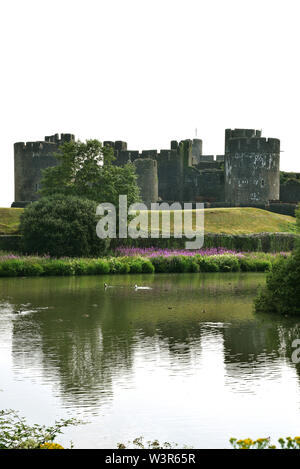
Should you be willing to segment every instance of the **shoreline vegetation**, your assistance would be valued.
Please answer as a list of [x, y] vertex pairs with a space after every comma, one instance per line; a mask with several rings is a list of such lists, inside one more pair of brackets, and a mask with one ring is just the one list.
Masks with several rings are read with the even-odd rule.
[[157, 273], [196, 273], [219, 272], [269, 272], [275, 264], [290, 256], [289, 252], [272, 253], [254, 252], [239, 252], [222, 248], [214, 248], [191, 251], [151, 248], [131, 248], [123, 246], [116, 249], [113, 255], [99, 258], [72, 258], [68, 257], [54, 258], [46, 255], [40, 256], [11, 254], [6, 252], [0, 252], [0, 277], [55, 276], [87, 275]]

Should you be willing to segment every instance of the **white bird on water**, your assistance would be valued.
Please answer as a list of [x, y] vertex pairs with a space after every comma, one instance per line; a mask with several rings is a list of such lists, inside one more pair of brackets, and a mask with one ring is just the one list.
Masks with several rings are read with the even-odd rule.
[[[133, 290], [149, 290], [153, 288], [146, 286], [138, 286], [136, 283], [133, 288], [135, 289]], [[108, 288], [113, 288], [113, 286], [110, 286], [106, 283], [104, 283], [104, 289], [106, 290]]]

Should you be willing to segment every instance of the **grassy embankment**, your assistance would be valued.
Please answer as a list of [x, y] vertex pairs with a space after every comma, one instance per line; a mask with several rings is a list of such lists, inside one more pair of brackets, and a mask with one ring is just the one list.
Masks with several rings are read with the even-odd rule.
[[[205, 231], [207, 233], [242, 234], [286, 232], [295, 232], [296, 228], [296, 223], [295, 218], [255, 208], [243, 208], [238, 207], [234, 208], [219, 208], [205, 209], [204, 213]], [[19, 220], [23, 209], [13, 208], [0, 208], [0, 235], [14, 234], [18, 234], [19, 226]], [[172, 235], [174, 232], [174, 217], [172, 213], [170, 229]], [[196, 211], [193, 209], [193, 229], [196, 225]]]
[[5, 235], [18, 234], [20, 217], [23, 211], [23, 209], [19, 208], [0, 208], [0, 235]]

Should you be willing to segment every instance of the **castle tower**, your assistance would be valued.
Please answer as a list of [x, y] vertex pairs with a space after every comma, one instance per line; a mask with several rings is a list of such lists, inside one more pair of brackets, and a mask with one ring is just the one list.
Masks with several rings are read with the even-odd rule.
[[201, 139], [193, 139], [192, 144], [192, 152], [193, 164], [195, 165], [199, 163], [202, 155], [202, 145], [203, 143]]
[[272, 138], [268, 139], [261, 137], [261, 131], [249, 129], [226, 129], [225, 134], [225, 200], [233, 205], [262, 204], [268, 203], [271, 200], [279, 200], [280, 176], [279, 164], [280, 162], [280, 140]]
[[40, 188], [40, 184], [42, 176], [42, 170], [48, 167], [57, 165], [57, 161], [53, 155], [58, 149], [61, 144], [75, 139], [74, 135], [70, 134], [56, 134], [52, 136], [45, 137], [45, 141], [29, 142], [25, 143], [23, 142], [15, 143], [14, 148], [15, 199], [15, 201], [11, 206], [24, 206], [28, 203], [37, 200], [39, 197], [38, 191]]
[[150, 208], [150, 204], [158, 201], [158, 182], [157, 161], [153, 159], [149, 158], [138, 158], [133, 162], [136, 168], [137, 180], [138, 185], [140, 189], [142, 201]]

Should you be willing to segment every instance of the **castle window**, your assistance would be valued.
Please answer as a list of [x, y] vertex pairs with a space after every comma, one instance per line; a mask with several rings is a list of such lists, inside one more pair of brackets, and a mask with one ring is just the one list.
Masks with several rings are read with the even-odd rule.
[[264, 187], [265, 186], [265, 182], [263, 178], [261, 181], [261, 187]]

